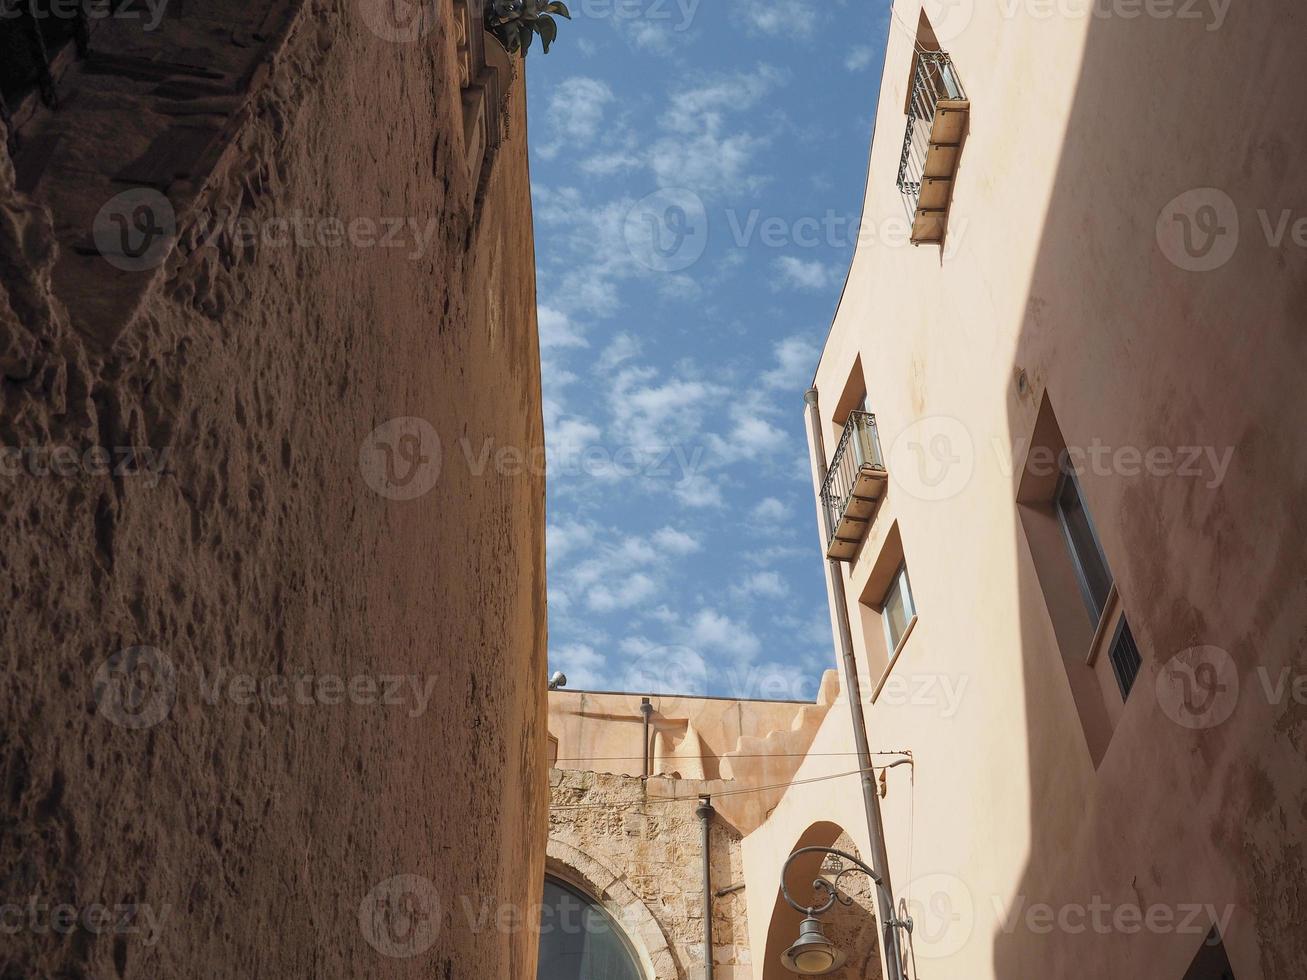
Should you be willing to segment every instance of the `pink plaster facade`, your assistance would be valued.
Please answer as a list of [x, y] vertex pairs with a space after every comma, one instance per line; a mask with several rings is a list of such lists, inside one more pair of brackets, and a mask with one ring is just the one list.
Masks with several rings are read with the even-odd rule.
[[[1092, 17], [1047, 4], [926, 4], [972, 102], [944, 247], [913, 247], [879, 234], [904, 214], [896, 181], [919, 0], [896, 3], [870, 161], [864, 233], [815, 378], [828, 460], [846, 412], [866, 392], [885, 454], [889, 485], [855, 561], [842, 566], [873, 751], [911, 751], [913, 762], [886, 771], [882, 802], [895, 893], [916, 918], [909, 975], [950, 978], [1219, 976], [1187, 973], [1214, 923], [1238, 980], [1301, 977], [1306, 953], [1303, 846], [1307, 833], [1307, 706], [1303, 699], [1307, 626], [1307, 543], [1296, 505], [1307, 481], [1307, 448], [1297, 430], [1303, 414], [1305, 250], [1290, 235], [1304, 215], [1303, 117], [1291, 38], [1305, 26], [1303, 9], [1288, 4], [1192, 9], [1116, 4]], [[856, 779], [793, 791], [744, 843], [756, 979], [787, 976], [768, 955], [778, 860], [824, 820], [867, 843]], [[1116, 587], [1101, 629], [1086, 621], [1063, 539], [1050, 535], [1053, 485], [1041, 452], [1068, 447]], [[895, 655], [884, 641], [880, 603], [900, 562], [908, 567], [918, 618]], [[1120, 615], [1127, 617], [1143, 663], [1123, 701], [1103, 650]], [[849, 745], [848, 712], [831, 711], [796, 779], [837, 772], [821, 751]]]

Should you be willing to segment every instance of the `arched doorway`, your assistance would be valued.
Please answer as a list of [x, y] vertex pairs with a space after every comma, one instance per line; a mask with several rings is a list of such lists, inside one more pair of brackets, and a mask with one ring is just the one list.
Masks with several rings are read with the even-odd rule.
[[619, 926], [600, 904], [576, 888], [555, 877], [546, 875], [540, 929], [540, 957], [537, 980], [646, 980], [629, 941]]

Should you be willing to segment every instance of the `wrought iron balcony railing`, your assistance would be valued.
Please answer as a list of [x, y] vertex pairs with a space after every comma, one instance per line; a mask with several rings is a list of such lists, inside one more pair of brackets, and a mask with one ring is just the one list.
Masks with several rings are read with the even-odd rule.
[[887, 476], [878, 435], [875, 416], [869, 412], [855, 411], [850, 414], [821, 490], [821, 496], [828, 539], [827, 557], [834, 560], [851, 561], [867, 534], [877, 503], [883, 494]]
[[941, 52], [920, 52], [909, 97], [907, 123], [898, 176], [898, 186], [913, 226], [911, 239], [914, 244], [942, 243], [961, 141], [966, 127], [970, 104], [948, 54]]

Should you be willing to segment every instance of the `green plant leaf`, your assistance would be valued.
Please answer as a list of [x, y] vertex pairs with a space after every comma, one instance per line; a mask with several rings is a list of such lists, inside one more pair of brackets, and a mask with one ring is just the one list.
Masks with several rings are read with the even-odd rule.
[[551, 44], [556, 40], [558, 33], [558, 26], [556, 21], [548, 15], [542, 15], [535, 23], [535, 28], [542, 38], [544, 53], [548, 54]]
[[552, 0], [552, 2], [548, 3], [545, 9], [548, 13], [557, 14], [569, 20], [573, 19], [568, 8], [562, 0]]
[[519, 34], [522, 55], [524, 59], [531, 46], [534, 36], [534, 32], [529, 25], [523, 24]]

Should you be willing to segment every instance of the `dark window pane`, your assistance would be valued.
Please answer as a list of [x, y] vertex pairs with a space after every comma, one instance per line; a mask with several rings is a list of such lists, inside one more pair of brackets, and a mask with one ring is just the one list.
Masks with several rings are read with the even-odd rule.
[[1114, 675], [1120, 688], [1123, 699], [1127, 699], [1134, 683], [1141, 665], [1141, 658], [1127, 621], [1122, 617], [1113, 643], [1109, 651], [1109, 656]]
[[537, 980], [643, 980], [640, 970], [617, 925], [599, 905], [553, 879], [546, 879], [541, 920], [540, 957]]
[[1077, 481], [1073, 475], [1067, 474], [1062, 480], [1056, 501], [1056, 507], [1071, 553], [1082, 592], [1092, 623], [1096, 626], [1101, 618], [1113, 580], [1091, 520], [1084, 506]]

